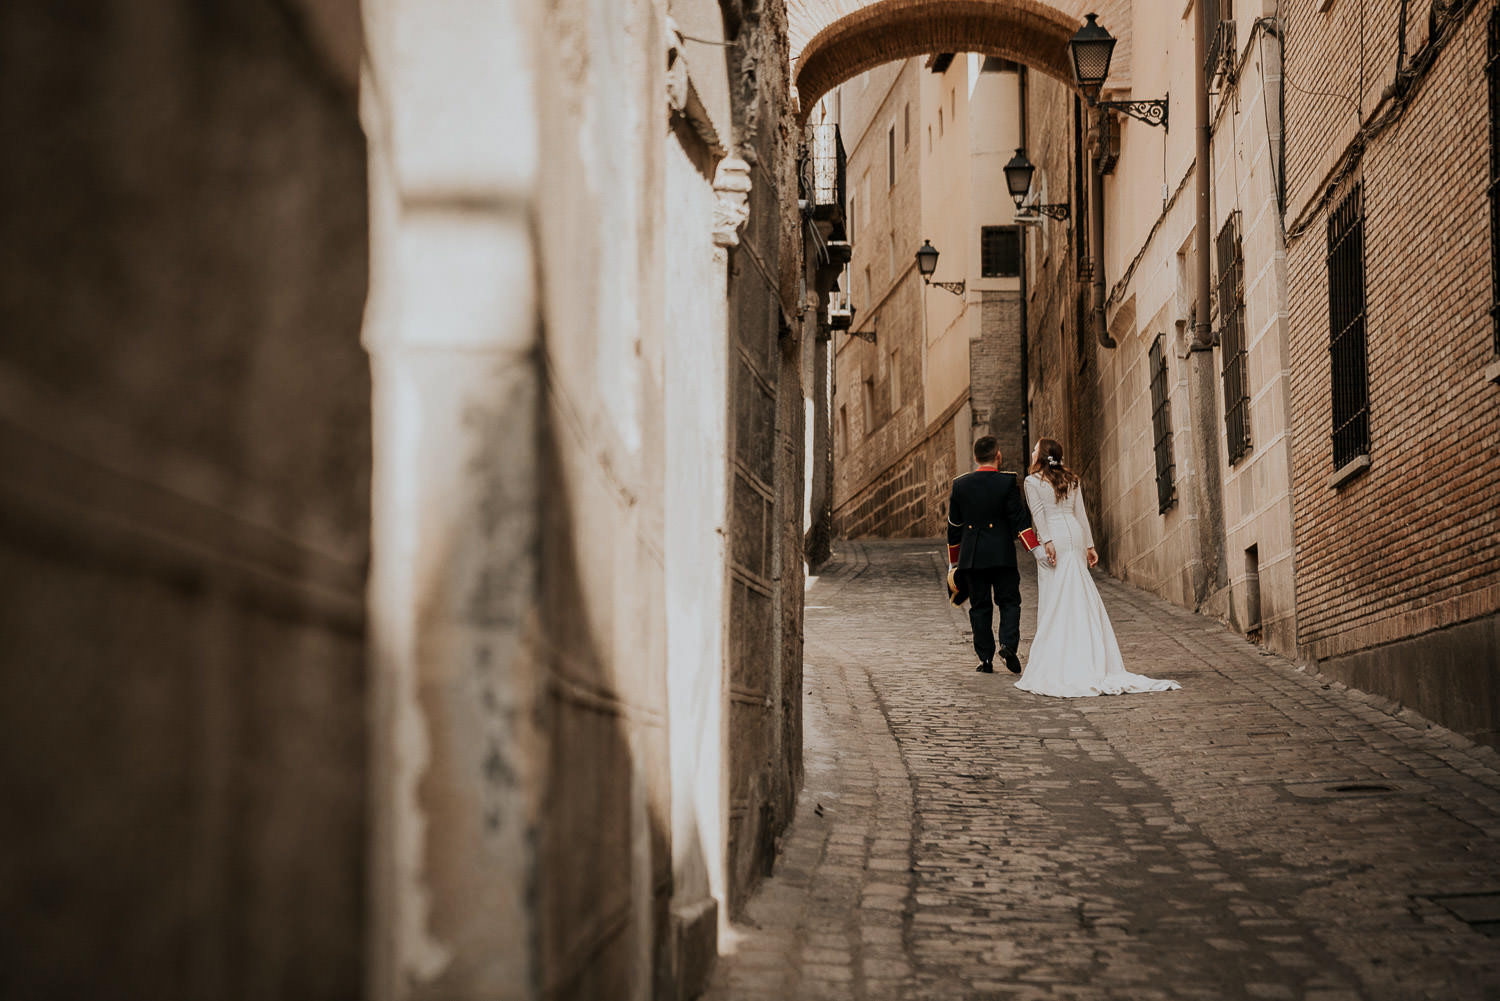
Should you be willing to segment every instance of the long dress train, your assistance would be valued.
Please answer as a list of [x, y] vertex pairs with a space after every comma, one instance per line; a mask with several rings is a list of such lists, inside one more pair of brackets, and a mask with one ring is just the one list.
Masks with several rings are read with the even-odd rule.
[[1127, 672], [1108, 615], [1088, 568], [1086, 550], [1093, 544], [1079, 483], [1059, 501], [1050, 483], [1034, 474], [1025, 478], [1025, 493], [1039, 539], [1054, 543], [1057, 559], [1055, 568], [1038, 560], [1038, 603], [1037, 624], [1025, 670], [1015, 687], [1036, 694], [1065, 698], [1170, 690], [1182, 687], [1175, 681], [1155, 679]]

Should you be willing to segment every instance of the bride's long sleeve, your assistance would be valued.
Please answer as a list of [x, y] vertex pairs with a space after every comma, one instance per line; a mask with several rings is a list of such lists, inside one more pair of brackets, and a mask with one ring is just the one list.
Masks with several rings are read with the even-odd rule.
[[1051, 541], [1051, 533], [1044, 500], [1041, 491], [1041, 482], [1035, 476], [1028, 476], [1024, 482], [1024, 486], [1027, 504], [1032, 516], [1032, 524], [1040, 543], [1046, 544]]
[[1082, 483], [1077, 483], [1072, 491], [1074, 515], [1083, 532], [1085, 548], [1093, 548], [1094, 544], [1084, 501]]

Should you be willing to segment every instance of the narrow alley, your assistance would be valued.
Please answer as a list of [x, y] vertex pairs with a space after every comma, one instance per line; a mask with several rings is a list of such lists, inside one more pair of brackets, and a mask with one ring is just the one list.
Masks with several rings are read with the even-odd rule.
[[[1500, 774], [1495, 755], [1388, 703], [1304, 672], [1207, 620], [1101, 574], [1097, 579], [1130, 669], [1183, 683], [1179, 692], [1061, 701], [1021, 694], [1006, 673], [975, 674], [964, 615], [941, 599], [939, 545], [922, 541], [844, 542], [806, 594], [806, 783], [775, 867], [726, 944], [708, 1000], [856, 998], [949, 1001], [965, 999], [1485, 999], [1500, 995]], [[1024, 639], [1035, 625], [1035, 579], [1023, 570]]]

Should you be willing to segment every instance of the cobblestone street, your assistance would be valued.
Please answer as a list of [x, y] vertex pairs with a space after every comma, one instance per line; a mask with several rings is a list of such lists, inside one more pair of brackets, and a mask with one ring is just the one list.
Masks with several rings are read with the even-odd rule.
[[[806, 784], [776, 867], [748, 908], [717, 969], [709, 1001], [846, 998], [958, 1001], [962, 999], [1500, 999], [1500, 836], [1500, 758], [1392, 706], [1298, 670], [1212, 622], [1100, 574], [1096, 577], [1130, 671], [1181, 681], [1183, 691], [1064, 701], [1022, 694], [1008, 673], [975, 674], [966, 615], [942, 602], [938, 542], [843, 542], [806, 597]], [[1023, 661], [1035, 616], [1035, 572], [1023, 565]]]

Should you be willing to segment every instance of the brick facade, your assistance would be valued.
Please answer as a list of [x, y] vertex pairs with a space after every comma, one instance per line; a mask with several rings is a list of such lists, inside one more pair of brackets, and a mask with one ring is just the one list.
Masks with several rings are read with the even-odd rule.
[[[1485, 377], [1495, 358], [1487, 194], [1490, 129], [1485, 73], [1488, 2], [1442, 5], [1433, 35], [1427, 2], [1408, 10], [1406, 64], [1417, 72], [1403, 94], [1383, 96], [1397, 60], [1396, 4], [1368, 11], [1344, 4], [1323, 15], [1310, 0], [1288, 5], [1287, 73], [1297, 85], [1287, 90], [1289, 292], [1299, 644], [1306, 655], [1361, 686], [1387, 694], [1481, 740], [1500, 739], [1500, 686], [1493, 675], [1500, 656], [1493, 620], [1500, 607], [1500, 516], [1500, 431], [1493, 419], [1500, 389]], [[1335, 487], [1331, 440], [1327, 213], [1357, 182], [1363, 191], [1364, 290], [1369, 412], [1369, 469]], [[1364, 132], [1357, 146], [1349, 142], [1362, 120]], [[1347, 95], [1348, 102], [1307, 91]]]
[[975, 435], [982, 429], [999, 440], [1002, 468], [1017, 469], [1024, 468], [1026, 446], [1021, 418], [1024, 413], [1021, 357], [1021, 302], [1019, 293], [994, 292], [983, 294], [980, 304], [981, 338], [970, 343], [971, 403]]

